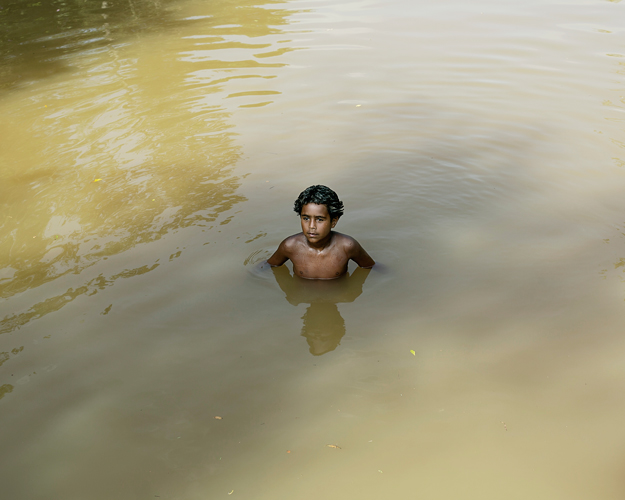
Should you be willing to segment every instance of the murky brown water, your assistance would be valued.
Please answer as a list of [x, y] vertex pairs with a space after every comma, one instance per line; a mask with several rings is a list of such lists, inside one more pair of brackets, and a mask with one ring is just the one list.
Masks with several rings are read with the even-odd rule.
[[[604, 1], [462, 2], [226, 1], [4, 3], [0, 12], [0, 333], [0, 488], [2, 499], [246, 499], [621, 499], [625, 496], [624, 353], [625, 299], [625, 102], [624, 3]], [[291, 201], [313, 182], [331, 185], [347, 204], [338, 229], [356, 237], [385, 270], [359, 271], [334, 283], [300, 283], [283, 270], [256, 269], [284, 237], [300, 230]]]

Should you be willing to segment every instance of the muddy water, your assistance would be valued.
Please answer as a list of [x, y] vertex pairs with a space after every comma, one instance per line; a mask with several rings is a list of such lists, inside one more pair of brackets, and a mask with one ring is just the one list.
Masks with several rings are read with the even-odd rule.
[[[625, 231], [625, 60], [621, 3], [608, 1], [476, 2], [247, 2], [232, 2], [16, 3], [3, 5], [0, 100], [0, 492], [10, 499], [293, 498], [621, 499], [625, 493], [624, 383]], [[347, 205], [338, 229], [356, 237], [382, 266], [369, 272], [351, 268], [351, 275], [334, 283], [301, 283], [285, 268], [273, 271], [257, 267], [284, 237], [299, 230], [291, 201], [313, 182], [331, 185]]]

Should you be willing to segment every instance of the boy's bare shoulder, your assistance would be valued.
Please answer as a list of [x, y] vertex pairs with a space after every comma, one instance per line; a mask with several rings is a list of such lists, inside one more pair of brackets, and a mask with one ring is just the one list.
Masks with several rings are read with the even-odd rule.
[[334, 231], [333, 230], [334, 238], [334, 243], [339, 245], [347, 250], [356, 248], [360, 247], [359, 243], [352, 237], [348, 235]]
[[362, 247], [358, 241], [352, 237], [341, 233], [335, 232], [335, 239], [337, 247], [342, 249], [342, 250], [348, 258], [354, 260], [360, 267], [371, 268], [375, 263], [375, 262]]
[[299, 233], [288, 237], [282, 241], [272, 256], [266, 262], [273, 267], [280, 266], [290, 259], [291, 259], [301, 251], [303, 234]]
[[305, 238], [302, 232], [295, 234], [288, 237], [283, 240], [280, 245], [283, 249], [289, 251], [294, 249], [298, 246], [305, 242]]

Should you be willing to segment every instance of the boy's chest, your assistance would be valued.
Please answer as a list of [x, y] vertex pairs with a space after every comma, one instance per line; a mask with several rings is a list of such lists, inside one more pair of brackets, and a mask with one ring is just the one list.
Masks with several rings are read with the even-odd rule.
[[300, 252], [292, 256], [291, 260], [293, 264], [295, 274], [301, 277], [323, 279], [335, 278], [345, 273], [347, 268], [348, 258], [346, 254], [342, 251], [324, 252], [311, 251], [306, 248], [306, 251]]

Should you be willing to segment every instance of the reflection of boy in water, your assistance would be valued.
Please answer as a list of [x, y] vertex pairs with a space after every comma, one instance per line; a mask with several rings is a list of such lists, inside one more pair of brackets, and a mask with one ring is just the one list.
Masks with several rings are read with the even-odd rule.
[[345, 324], [343, 319], [339, 312], [336, 304], [324, 302], [310, 304], [303, 317], [302, 335], [306, 338], [309, 348], [311, 354], [318, 356], [334, 350], [340, 343], [340, 341], [345, 334]]
[[318, 356], [334, 350], [340, 343], [340, 341], [345, 334], [345, 323], [339, 312], [336, 303], [352, 302], [362, 293], [363, 285], [370, 271], [369, 269], [356, 268], [352, 274], [332, 281], [305, 281], [293, 276], [285, 266], [273, 267], [273, 272], [278, 284], [286, 296], [287, 301], [294, 306], [304, 303], [310, 304], [303, 318], [302, 334], [306, 339], [310, 349], [310, 353]]
[[354, 260], [359, 267], [370, 268], [376, 263], [353, 237], [332, 231], [343, 213], [343, 204], [333, 190], [323, 185], [314, 185], [303, 191], [295, 202], [294, 209], [300, 216], [302, 232], [286, 238], [267, 262], [273, 267], [280, 266], [290, 259], [293, 264], [294, 274], [302, 278], [313, 279], [334, 279], [346, 274], [349, 260]]

